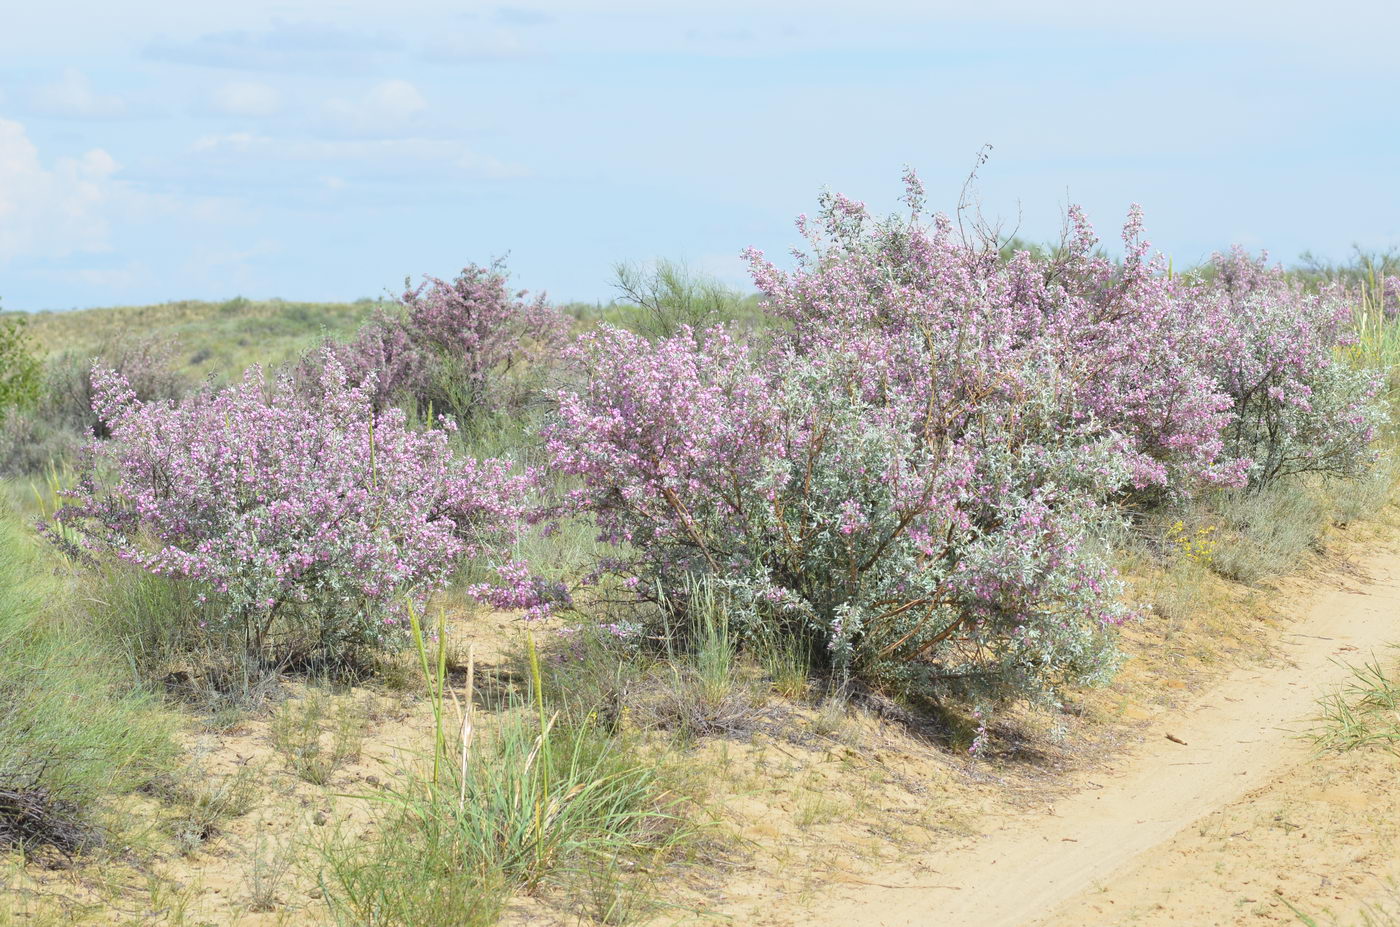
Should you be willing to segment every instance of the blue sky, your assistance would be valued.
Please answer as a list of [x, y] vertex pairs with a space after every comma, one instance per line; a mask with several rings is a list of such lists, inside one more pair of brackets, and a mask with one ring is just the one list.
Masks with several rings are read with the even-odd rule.
[[952, 2], [544, 2], [522, 5], [366, 0], [22, 4], [8, 0], [0, 29], [0, 306], [18, 310], [203, 298], [353, 299], [395, 289], [407, 275], [441, 274], [506, 253], [518, 284], [563, 299], [608, 299], [613, 263], [669, 256], [742, 285], [745, 245], [779, 255], [797, 242], [792, 220], [827, 186], [883, 209], [894, 208], [903, 164], [920, 170], [932, 205], [949, 209], [980, 145], [995, 146], [980, 185], [986, 211], [1036, 239], [1056, 234], [1066, 202], [1080, 202], [1109, 241], [1131, 202], [1145, 206], [1149, 237], [1183, 265], [1236, 241], [1289, 262], [1306, 249], [1340, 259], [1354, 243], [1378, 250], [1400, 245], [1400, 4], [1343, 0], [1331, 3], [1190, 1], [1150, 5], [1097, 0]]

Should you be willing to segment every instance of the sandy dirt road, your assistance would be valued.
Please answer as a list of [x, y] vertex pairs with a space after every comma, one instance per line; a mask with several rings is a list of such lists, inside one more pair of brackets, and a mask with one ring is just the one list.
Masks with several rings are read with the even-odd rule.
[[963, 849], [916, 861], [904, 871], [883, 872], [865, 884], [834, 885], [803, 912], [771, 912], [765, 923], [867, 927], [1015, 927], [1026, 925], [1085, 923], [1075, 909], [1117, 873], [1150, 865], [1153, 853], [1195, 822], [1308, 761], [1311, 747], [1296, 735], [1316, 709], [1316, 700], [1349, 676], [1349, 668], [1400, 640], [1400, 555], [1392, 546], [1359, 556], [1352, 574], [1331, 578], [1283, 607], [1298, 616], [1282, 633], [1282, 659], [1270, 665], [1234, 670], [1180, 711], [1167, 713], [1144, 732], [1143, 742], [1045, 813], [1012, 819]]

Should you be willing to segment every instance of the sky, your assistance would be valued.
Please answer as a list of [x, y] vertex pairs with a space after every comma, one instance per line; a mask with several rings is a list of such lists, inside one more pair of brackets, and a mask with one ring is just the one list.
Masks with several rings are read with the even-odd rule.
[[1305, 251], [1340, 260], [1353, 248], [1400, 248], [1400, 3], [1200, 0], [1137, 5], [1103, 0], [943, 2], [542, 1], [508, 5], [412, 0], [28, 2], [0, 0], [0, 308], [32, 310], [231, 297], [346, 300], [398, 292], [407, 276], [440, 275], [505, 256], [516, 284], [559, 300], [608, 300], [615, 263], [666, 257], [743, 287], [745, 246], [780, 256], [799, 243], [792, 221], [829, 188], [886, 211], [896, 208], [904, 165], [919, 171], [932, 207], [950, 210], [981, 146], [993, 146], [978, 181], [984, 212], [1032, 240], [1056, 237], [1067, 203], [1080, 203], [1110, 245], [1131, 203], [1143, 205], [1149, 238], [1183, 267], [1235, 242], [1290, 263]]

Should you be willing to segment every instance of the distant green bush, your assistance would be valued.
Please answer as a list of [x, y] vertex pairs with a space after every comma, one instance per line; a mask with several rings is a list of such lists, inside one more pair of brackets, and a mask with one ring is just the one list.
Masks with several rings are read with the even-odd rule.
[[31, 348], [24, 320], [18, 316], [7, 319], [0, 319], [0, 422], [4, 421], [11, 410], [32, 404], [39, 396], [41, 367]]
[[756, 310], [756, 300], [713, 278], [693, 271], [683, 263], [660, 258], [650, 265], [621, 263], [614, 266], [614, 288], [618, 291], [623, 307], [632, 311], [621, 322], [627, 327], [649, 338], [668, 338], [678, 334], [683, 327], [699, 330], [723, 323], [758, 320], [762, 317]]

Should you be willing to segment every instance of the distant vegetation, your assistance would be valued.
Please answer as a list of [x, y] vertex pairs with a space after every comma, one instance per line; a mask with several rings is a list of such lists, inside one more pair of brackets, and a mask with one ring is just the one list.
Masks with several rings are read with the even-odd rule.
[[196, 382], [211, 374], [228, 378], [255, 363], [271, 368], [293, 360], [324, 337], [346, 338], [367, 319], [379, 303], [368, 300], [351, 303], [303, 303], [278, 300], [258, 301], [237, 298], [222, 302], [183, 301], [146, 306], [42, 312], [29, 316], [30, 328], [37, 350], [47, 356], [65, 355], [89, 358], [100, 355], [111, 345], [151, 340], [171, 347], [170, 365]]
[[41, 364], [31, 348], [26, 329], [26, 320], [22, 317], [0, 318], [0, 424], [10, 415], [22, 411], [37, 400], [40, 392]]
[[[289, 770], [322, 787], [358, 748], [357, 715], [320, 702], [274, 707], [289, 681], [330, 690], [351, 683], [422, 688], [434, 715], [433, 743], [377, 807], [372, 840], [325, 840], [318, 857], [328, 912], [354, 923], [489, 924], [515, 891], [591, 892], [590, 918], [616, 923], [692, 836], [671, 765], [700, 738], [749, 734], [774, 714], [771, 699], [841, 706], [859, 696], [892, 706], [891, 717], [938, 719], [950, 747], [977, 754], [993, 739], [998, 715], [1018, 702], [1054, 707], [1078, 687], [1113, 683], [1122, 624], [1179, 620], [1208, 572], [1251, 584], [1291, 568], [1329, 527], [1362, 519], [1388, 502], [1396, 482], [1394, 400], [1400, 381], [1400, 278], [1392, 255], [1285, 270], [1236, 249], [1184, 272], [1151, 252], [1135, 212], [1123, 228], [1124, 258], [1110, 259], [1077, 209], [1060, 242], [1032, 248], [926, 213], [918, 178], [908, 175], [905, 214], [883, 218], [835, 194], [803, 226], [808, 250], [787, 270], [749, 253], [757, 294], [739, 292], [669, 261], [616, 267], [618, 299], [605, 306], [559, 306], [517, 290], [502, 265], [468, 265], [452, 280], [428, 278], [391, 300], [345, 304], [237, 300], [38, 314], [0, 328], [0, 464], [11, 509], [41, 523], [45, 548], [8, 512], [0, 528], [0, 844], [78, 853], [118, 826], [102, 817], [136, 787], [183, 811], [178, 840], [196, 846], [240, 800], [179, 786], [171, 719], [264, 717]], [[449, 647], [448, 609], [470, 626], [489, 607], [534, 621], [524, 654], [492, 668], [491, 736], [476, 733], [476, 659]], [[1129, 584], [1127, 561], [1170, 582]]]

